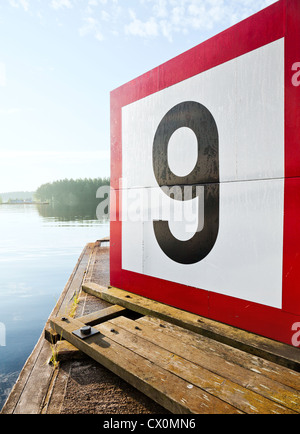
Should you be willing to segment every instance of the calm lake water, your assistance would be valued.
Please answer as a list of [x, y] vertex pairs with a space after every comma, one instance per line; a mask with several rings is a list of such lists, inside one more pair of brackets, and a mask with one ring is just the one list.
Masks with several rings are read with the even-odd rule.
[[21, 205], [0, 205], [0, 212], [0, 387], [0, 410], [3, 405], [25, 362], [32, 351], [43, 330], [45, 324], [59, 297], [85, 245], [98, 239], [109, 236], [109, 225], [107, 221], [101, 222], [96, 219], [95, 210], [90, 210], [84, 207], [80, 209], [47, 206]]

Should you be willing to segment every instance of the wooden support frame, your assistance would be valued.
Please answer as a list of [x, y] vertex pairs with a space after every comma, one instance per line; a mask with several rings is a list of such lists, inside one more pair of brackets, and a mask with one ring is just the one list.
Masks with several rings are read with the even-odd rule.
[[246, 369], [240, 365], [226, 362], [221, 358], [205, 351], [201, 345], [190, 346], [185, 344], [181, 344], [181, 337], [171, 337], [155, 330], [155, 326], [146, 316], [136, 321], [120, 316], [112, 320], [108, 321], [94, 327], [101, 333], [82, 340], [72, 333], [84, 325], [82, 321], [71, 319], [55, 319], [51, 320], [52, 327], [73, 345], [161, 405], [173, 413], [182, 414], [213, 414], [240, 414], [245, 413], [264, 414], [295, 414], [299, 412], [299, 395], [300, 385], [299, 376], [296, 377], [294, 388], [278, 382], [274, 379], [259, 375], [257, 370]]
[[[190, 390], [186, 382], [177, 377], [174, 382], [174, 376], [164, 369], [159, 369], [147, 360], [115, 342], [107, 336], [102, 333], [83, 341], [72, 333], [75, 330], [82, 327], [84, 323], [73, 319], [68, 319], [68, 321], [63, 321], [59, 319], [53, 319], [50, 324], [56, 332], [60, 334], [72, 344], [82, 351], [126, 381], [153, 399], [158, 403], [172, 412], [180, 414], [198, 413], [201, 405], [203, 412], [208, 409], [207, 400], [207, 394], [200, 389], [195, 387]], [[231, 414], [242, 413], [233, 407], [215, 398], [214, 407], [216, 412], [227, 413]]]
[[[115, 318], [120, 315], [124, 315], [127, 309], [117, 305], [113, 305], [106, 308], [100, 310], [78, 318], [78, 321], [82, 322], [84, 325], [88, 325], [92, 326]], [[50, 343], [55, 344], [63, 337], [52, 329], [47, 328], [45, 331], [45, 337]]]
[[122, 314], [124, 315], [124, 313], [128, 310], [125, 308], [117, 305], [113, 305], [111, 306], [103, 309], [78, 318], [78, 320], [85, 324], [85, 325], [89, 325], [92, 326], [115, 318]]
[[117, 288], [104, 288], [94, 283], [90, 282], [82, 285], [83, 290], [108, 302], [116, 304], [144, 315], [150, 315], [167, 321], [171, 323], [239, 349], [246, 352], [300, 372], [300, 350], [283, 343], [279, 342], [215, 321], [169, 306]]
[[[299, 352], [286, 354], [284, 350], [291, 350], [290, 346], [269, 340], [235, 328], [191, 314], [116, 288], [106, 288], [89, 281], [82, 284], [82, 290], [112, 304], [108, 307], [94, 313], [75, 319], [63, 317], [51, 318], [50, 324], [54, 333], [60, 336], [79, 354], [86, 354], [172, 413], [187, 414], [298, 414], [300, 410], [300, 375], [286, 366], [291, 365], [297, 369]], [[91, 325], [100, 333], [83, 339], [73, 333], [86, 325]]]

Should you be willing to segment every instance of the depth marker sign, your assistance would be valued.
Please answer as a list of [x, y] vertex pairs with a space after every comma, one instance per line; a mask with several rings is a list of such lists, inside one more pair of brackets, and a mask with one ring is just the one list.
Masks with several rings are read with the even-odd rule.
[[137, 294], [295, 346], [295, 324], [300, 323], [300, 35], [300, 2], [296, 0], [281, 0], [224, 32], [117, 89], [111, 93], [111, 188], [114, 193], [111, 197], [111, 285]]

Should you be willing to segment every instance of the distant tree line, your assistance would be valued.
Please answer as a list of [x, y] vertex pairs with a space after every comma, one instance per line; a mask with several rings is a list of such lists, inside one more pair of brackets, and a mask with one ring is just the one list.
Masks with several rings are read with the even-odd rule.
[[101, 186], [110, 185], [110, 178], [101, 178], [91, 179], [86, 178], [84, 179], [66, 179], [44, 184], [39, 187], [35, 193], [35, 199], [42, 202], [46, 202], [48, 201], [53, 204], [62, 204], [66, 206], [76, 206], [86, 204], [94, 204], [96, 207], [100, 200], [96, 198], [96, 192]]
[[7, 193], [1, 192], [0, 195], [3, 203], [8, 202], [11, 200], [17, 200], [15, 199], [24, 200], [29, 200], [29, 199], [33, 200], [34, 196], [34, 192], [30, 191], [19, 191], [15, 192], [5, 192]]

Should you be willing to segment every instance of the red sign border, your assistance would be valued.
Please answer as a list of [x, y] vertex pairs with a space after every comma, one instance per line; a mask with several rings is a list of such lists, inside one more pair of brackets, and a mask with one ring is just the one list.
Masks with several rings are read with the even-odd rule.
[[[300, 0], [281, 0], [214, 37], [137, 78], [111, 92], [111, 187], [115, 190], [117, 209], [111, 209], [111, 215], [115, 215], [116, 219], [111, 221], [110, 230], [110, 284], [114, 286], [178, 308], [277, 340], [291, 345], [293, 324], [300, 321], [300, 145], [300, 87], [295, 87], [292, 83], [292, 65], [300, 60]], [[279, 39], [285, 37], [285, 188], [284, 211], [283, 268], [283, 287], [282, 310], [235, 298], [128, 271], [122, 269], [122, 243], [121, 198], [119, 187], [119, 181], [122, 176], [122, 107], [182, 81]]]

